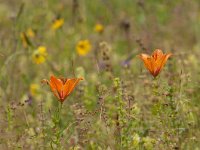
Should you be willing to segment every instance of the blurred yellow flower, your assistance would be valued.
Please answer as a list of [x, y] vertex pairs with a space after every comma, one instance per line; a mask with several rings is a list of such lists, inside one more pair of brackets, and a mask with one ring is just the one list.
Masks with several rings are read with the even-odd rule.
[[82, 40], [78, 42], [76, 46], [76, 49], [79, 55], [84, 56], [88, 54], [88, 53], [91, 49], [91, 45], [89, 41], [90, 40]]
[[141, 139], [139, 135], [136, 133], [133, 135], [132, 144], [132, 146], [135, 148], [137, 148], [139, 145]]
[[134, 105], [133, 103], [132, 110], [131, 112], [135, 115], [139, 115], [140, 113], [140, 106], [139, 108], [136, 102]]
[[32, 55], [32, 59], [34, 63], [39, 64], [44, 63], [48, 54], [47, 55], [46, 49], [47, 48], [43, 46], [39, 46], [37, 50], [34, 51]]
[[29, 136], [34, 136], [35, 134], [35, 132], [33, 128], [30, 128], [25, 130]]
[[104, 30], [104, 26], [101, 24], [96, 24], [94, 28], [94, 31], [100, 33], [102, 33]]
[[40, 87], [38, 86], [40, 85], [34, 83], [30, 85], [30, 92], [32, 96], [38, 95], [37, 94], [38, 92]]
[[53, 30], [56, 30], [62, 27], [64, 23], [64, 19], [62, 18], [58, 19], [56, 19], [53, 23], [51, 27]]
[[31, 45], [31, 42], [29, 38], [34, 38], [35, 36], [35, 32], [31, 29], [33, 28], [29, 28], [25, 31], [27, 32], [22, 32], [21, 31], [20, 36], [22, 43], [23, 47], [26, 48]]
[[29, 41], [27, 36], [25, 32], [21, 32], [20, 35], [20, 39], [21, 37], [22, 44], [24, 48], [27, 48], [29, 44]]
[[154, 148], [154, 144], [156, 143], [155, 139], [152, 138], [147, 136], [148, 137], [144, 137], [143, 140], [143, 144], [146, 150], [153, 150]]
[[28, 28], [26, 31], [27, 36], [31, 38], [34, 38], [35, 37], [35, 33], [32, 28]]

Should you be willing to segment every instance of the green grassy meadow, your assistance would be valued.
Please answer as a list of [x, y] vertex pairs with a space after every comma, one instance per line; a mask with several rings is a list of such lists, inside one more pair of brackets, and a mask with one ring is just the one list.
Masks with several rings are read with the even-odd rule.
[[[194, 0], [62, 0], [0, 0], [0, 106], [0, 150], [132, 150], [200, 150], [200, 44], [200, 0]], [[154, 78], [145, 67], [143, 62], [138, 56], [143, 53], [151, 55], [155, 49], [160, 49], [165, 53], [173, 53], [167, 61], [158, 76]], [[50, 78], [53, 74], [61, 82], [66, 83], [70, 78], [83, 78], [61, 104], [60, 95], [52, 90]]]

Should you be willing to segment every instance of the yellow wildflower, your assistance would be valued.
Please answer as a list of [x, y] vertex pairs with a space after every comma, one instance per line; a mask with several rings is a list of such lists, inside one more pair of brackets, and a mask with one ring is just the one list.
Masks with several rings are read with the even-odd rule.
[[144, 137], [143, 140], [144, 143], [143, 144], [146, 150], [153, 150], [154, 149], [154, 145], [156, 141], [154, 141], [156, 140], [152, 138], [147, 136], [148, 137]]
[[30, 128], [25, 130], [29, 136], [34, 136], [35, 134], [35, 132], [33, 128]]
[[35, 36], [35, 35], [34, 31], [30, 28], [29, 28], [25, 31], [27, 32], [22, 32], [21, 31], [20, 36], [22, 43], [23, 47], [26, 48], [31, 45], [32, 45], [30, 39], [28, 38], [34, 38]]
[[46, 49], [47, 48], [43, 46], [39, 46], [37, 50], [34, 51], [32, 55], [32, 59], [34, 63], [39, 64], [44, 63], [48, 54], [47, 55]]
[[82, 40], [78, 42], [76, 46], [76, 49], [79, 55], [84, 56], [88, 54], [88, 53], [91, 49], [91, 45], [89, 41], [90, 40]]
[[132, 144], [132, 146], [135, 148], [137, 148], [139, 145], [141, 139], [139, 135], [136, 133], [133, 135]]
[[100, 33], [102, 33], [104, 30], [104, 26], [101, 24], [96, 24], [94, 28], [94, 31]]
[[51, 27], [53, 30], [56, 30], [62, 27], [64, 23], [64, 19], [62, 18], [60, 19], [56, 19], [53, 23]]
[[139, 108], [136, 102], [132, 107], [132, 114], [137, 115], [141, 114], [140, 113], [140, 106]]
[[34, 38], [35, 37], [35, 33], [32, 28], [28, 28], [26, 31], [27, 36], [31, 38]]
[[38, 95], [37, 94], [38, 92], [40, 87], [38, 86], [40, 85], [34, 83], [30, 85], [30, 92], [32, 96]]
[[30, 43], [26, 34], [27, 33], [22, 32], [21, 31], [20, 36], [22, 43], [23, 47], [25, 48], [29, 47], [27, 46], [30, 45]]

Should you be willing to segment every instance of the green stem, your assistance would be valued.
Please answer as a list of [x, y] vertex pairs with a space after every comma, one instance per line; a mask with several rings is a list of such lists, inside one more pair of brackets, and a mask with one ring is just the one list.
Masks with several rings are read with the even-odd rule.
[[53, 147], [53, 144], [55, 144], [57, 149], [61, 149], [61, 141], [60, 143], [62, 133], [61, 124], [61, 116], [62, 104], [60, 101], [59, 104], [57, 108], [56, 115], [55, 113], [55, 118], [54, 122], [55, 120], [54, 125], [55, 123], [54, 129], [56, 130], [55, 135], [55, 140], [52, 139], [51, 145], [52, 144], [51, 146]]
[[58, 119], [59, 127], [61, 127], [61, 116], [62, 104], [64, 103], [60, 102], [59, 104], [58, 111]]
[[60, 146], [61, 142], [60, 144], [61, 133], [62, 135], [61, 130], [62, 130], [61, 127], [61, 113], [62, 107], [62, 103], [63, 102], [59, 103], [58, 114], [58, 127], [57, 138], [58, 148], [60, 148], [61, 144]]
[[159, 92], [158, 91], [159, 86], [158, 83], [158, 78], [154, 77], [156, 78], [153, 78], [153, 94], [156, 96], [158, 96]]

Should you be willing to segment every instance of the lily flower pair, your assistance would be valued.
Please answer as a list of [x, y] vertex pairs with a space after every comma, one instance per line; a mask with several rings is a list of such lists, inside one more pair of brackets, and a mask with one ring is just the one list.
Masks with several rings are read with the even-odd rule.
[[[51, 90], [61, 103], [63, 103], [66, 98], [70, 95], [81, 79], [82, 80], [84, 79], [82, 78], [74, 78], [70, 79], [66, 78], [56, 78], [56, 77], [52, 75], [49, 81], [45, 79], [44, 78], [43, 83], [47, 83], [50, 86]], [[153, 76], [155, 78], [160, 72], [166, 63], [168, 59], [172, 54], [171, 53], [163, 54], [163, 53], [160, 49], [156, 49], [152, 54], [151, 56], [147, 54], [140, 54], [139, 56], [143, 61], [145, 66]]]

